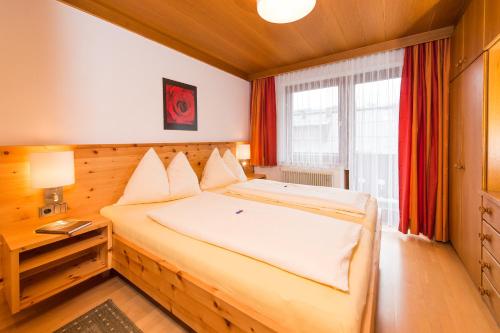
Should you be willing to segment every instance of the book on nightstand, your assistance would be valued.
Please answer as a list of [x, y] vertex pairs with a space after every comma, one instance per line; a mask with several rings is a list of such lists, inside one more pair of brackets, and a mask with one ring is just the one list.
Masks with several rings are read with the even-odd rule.
[[54, 222], [44, 225], [34, 231], [37, 233], [44, 234], [61, 234], [70, 235], [92, 224], [92, 221], [78, 220], [59, 220]]

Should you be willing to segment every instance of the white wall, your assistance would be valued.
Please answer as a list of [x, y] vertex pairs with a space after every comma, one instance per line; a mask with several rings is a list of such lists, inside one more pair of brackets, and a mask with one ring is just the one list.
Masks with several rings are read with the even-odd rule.
[[[250, 86], [248, 82], [231, 75], [121, 28], [53, 0], [0, 0], [0, 145], [169, 142], [249, 140], [249, 110]], [[163, 131], [162, 77], [198, 86], [198, 131]]]

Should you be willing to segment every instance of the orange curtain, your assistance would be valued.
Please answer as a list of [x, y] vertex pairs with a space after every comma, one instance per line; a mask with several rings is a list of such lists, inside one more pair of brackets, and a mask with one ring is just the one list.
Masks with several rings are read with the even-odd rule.
[[401, 85], [399, 125], [399, 181], [400, 219], [399, 230], [404, 233], [421, 234], [439, 241], [448, 241], [448, 152], [450, 43], [449, 38], [412, 46], [406, 48]]
[[258, 166], [275, 166], [277, 162], [276, 119], [276, 105], [275, 82], [274, 77], [269, 77], [252, 81], [251, 102], [251, 164]]

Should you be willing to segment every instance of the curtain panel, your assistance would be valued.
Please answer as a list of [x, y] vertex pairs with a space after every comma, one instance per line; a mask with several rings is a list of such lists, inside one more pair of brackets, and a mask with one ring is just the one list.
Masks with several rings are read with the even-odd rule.
[[450, 39], [445, 39], [407, 47], [405, 52], [401, 86], [399, 122], [399, 190], [400, 220], [399, 229], [402, 233], [423, 234], [429, 238], [441, 241], [448, 241], [448, 160], [449, 104]]
[[276, 104], [275, 81], [274, 77], [269, 77], [252, 81], [251, 100], [251, 117], [250, 121], [251, 129], [251, 164], [257, 166], [277, 166], [276, 119]]

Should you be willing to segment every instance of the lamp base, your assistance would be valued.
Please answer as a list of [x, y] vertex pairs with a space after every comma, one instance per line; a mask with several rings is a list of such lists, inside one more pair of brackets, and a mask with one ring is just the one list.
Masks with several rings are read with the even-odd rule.
[[45, 205], [61, 203], [63, 202], [63, 187], [57, 187], [53, 188], [48, 188], [44, 190], [44, 197]]

